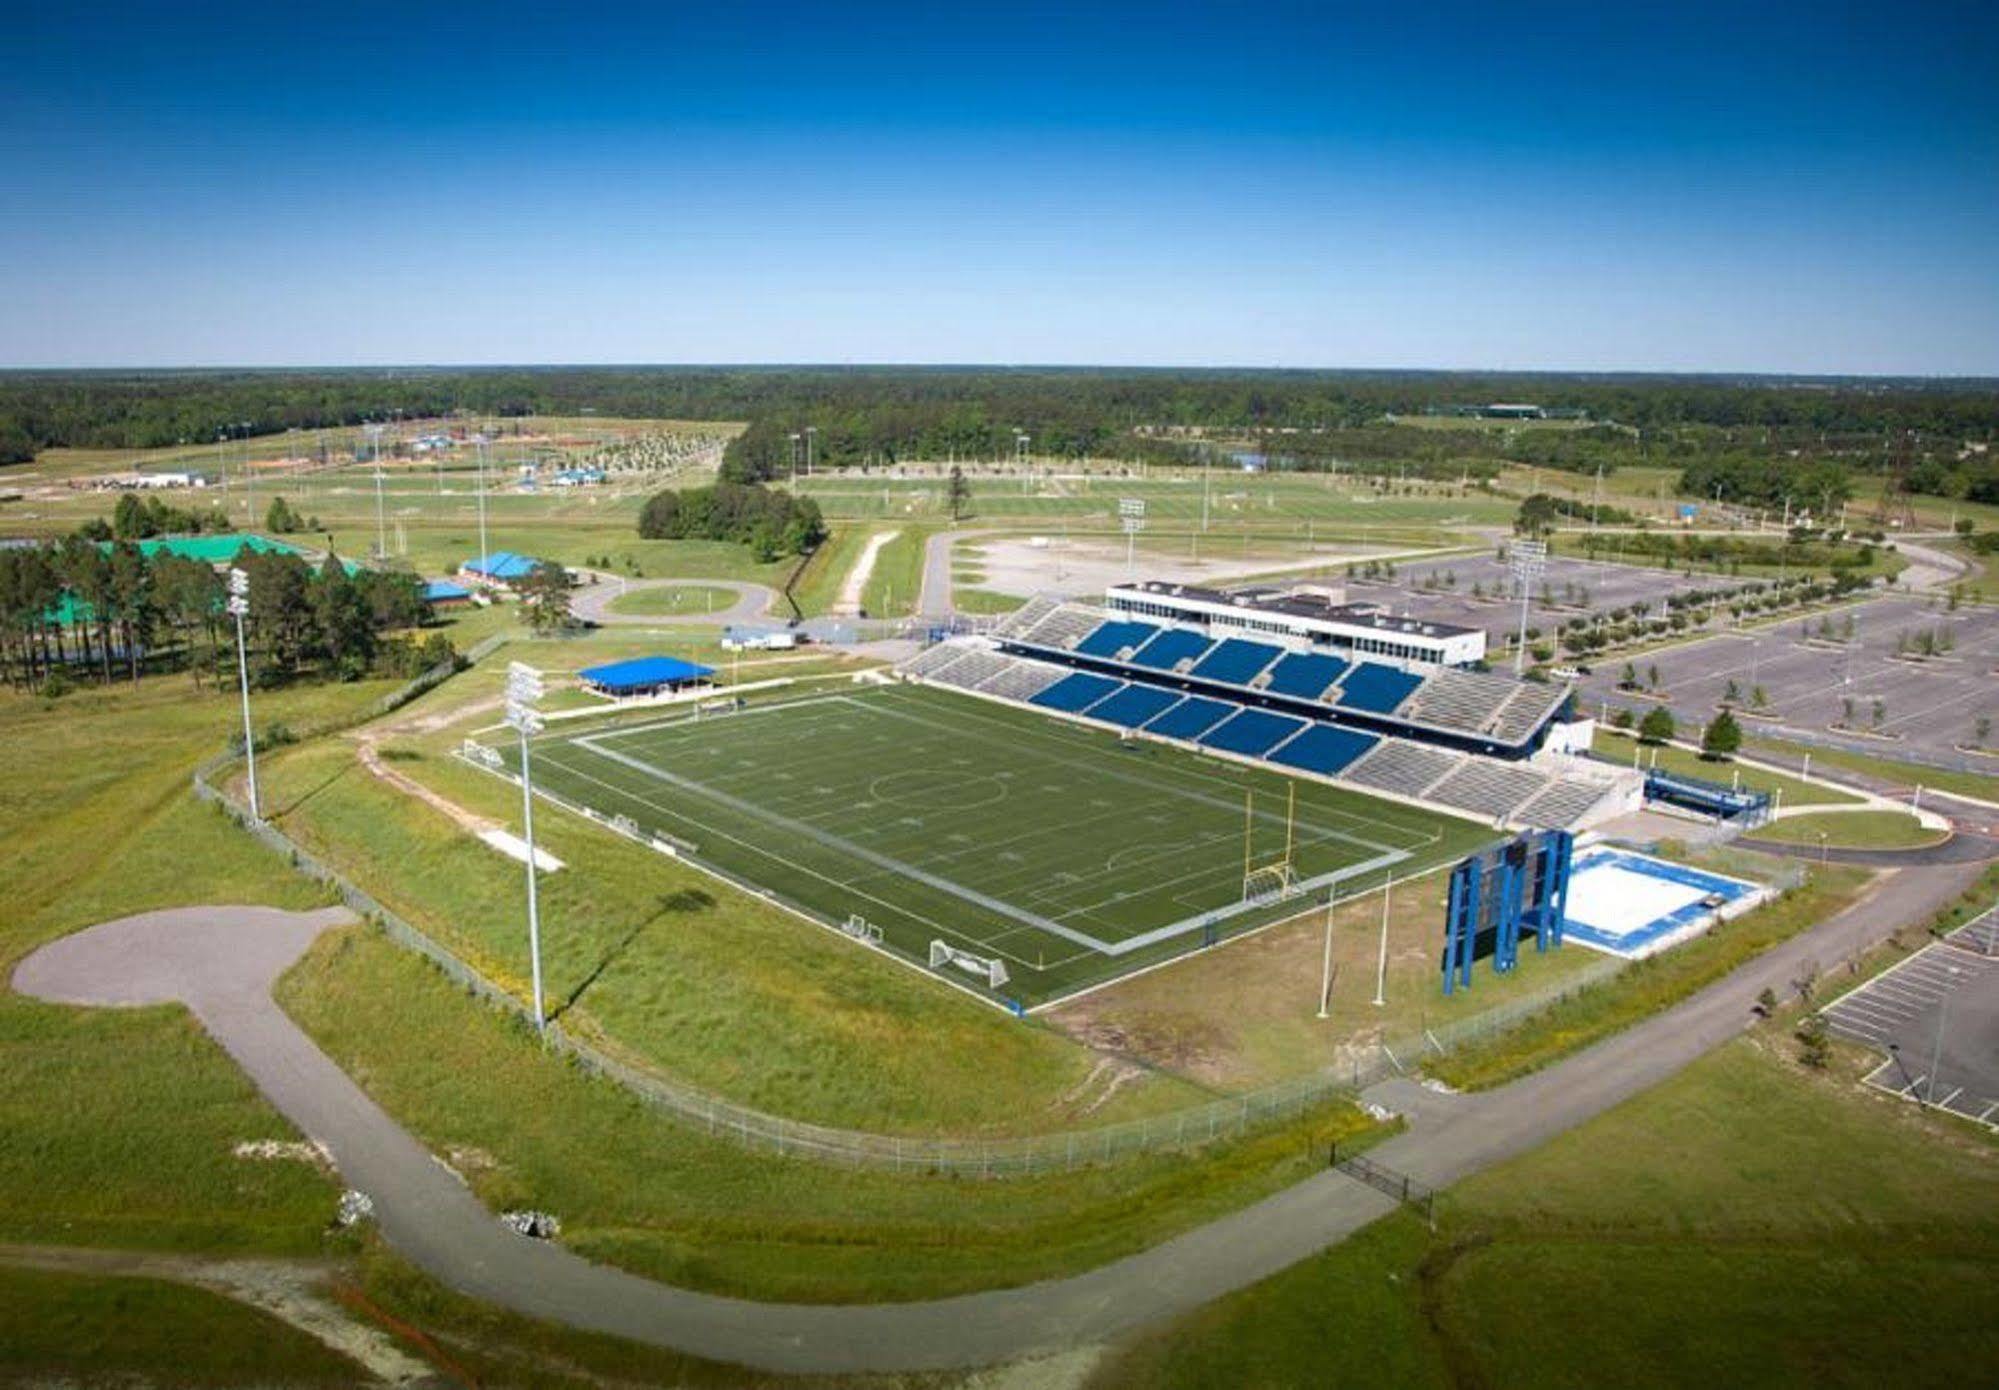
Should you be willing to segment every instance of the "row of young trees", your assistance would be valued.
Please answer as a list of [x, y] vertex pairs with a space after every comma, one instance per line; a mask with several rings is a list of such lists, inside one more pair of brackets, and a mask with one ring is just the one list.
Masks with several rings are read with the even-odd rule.
[[755, 483], [719, 482], [713, 485], [681, 491], [665, 490], [651, 496], [642, 507], [637, 524], [639, 536], [649, 539], [714, 539], [749, 545], [761, 562], [808, 553], [824, 541], [827, 532], [818, 502]]
[[[138, 680], [149, 672], [178, 667], [188, 670], [196, 682], [229, 666], [234, 628], [225, 608], [225, 579], [203, 561], [163, 552], [148, 556], [129, 540], [101, 544], [73, 535], [57, 544], [0, 549], [0, 668], [11, 685], [36, 686], [82, 678]], [[335, 556], [314, 567], [296, 554], [243, 550], [233, 562], [251, 577], [250, 609], [246, 624], [255, 681], [263, 685], [281, 684], [310, 673], [349, 680], [374, 671], [401, 674], [423, 669], [450, 652], [441, 635], [424, 642], [387, 636], [425, 623], [431, 612], [414, 575], [364, 569], [350, 574]]]

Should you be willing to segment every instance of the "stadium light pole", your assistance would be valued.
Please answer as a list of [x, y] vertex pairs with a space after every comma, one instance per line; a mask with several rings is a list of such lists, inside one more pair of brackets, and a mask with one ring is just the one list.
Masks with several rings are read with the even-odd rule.
[[251, 819], [261, 821], [260, 801], [256, 773], [253, 731], [248, 694], [245, 620], [249, 610], [250, 583], [248, 573], [233, 566], [229, 572], [227, 610], [235, 620], [239, 662], [239, 674]]
[[1950, 987], [1945, 990], [1940, 1001], [1938, 1026], [1927, 1088], [1927, 1098], [1930, 1105], [1935, 1105], [1937, 1073], [1940, 1069], [1947, 1028], [1951, 995], [1956, 986], [1956, 980], [1962, 973], [1957, 966], [1948, 966], [1947, 970], [1951, 981]]
[[1532, 582], [1542, 571], [1547, 555], [1547, 542], [1535, 540], [1515, 541], [1509, 555], [1509, 566], [1521, 587], [1521, 605], [1514, 666], [1515, 676], [1523, 675], [1530, 598]]
[[1390, 911], [1390, 897], [1393, 879], [1392, 871], [1384, 877], [1382, 919], [1378, 954], [1377, 977], [1377, 989], [1373, 1002], [1376, 1007], [1385, 1007], [1385, 983], [1388, 948], [1388, 934]]
[[1322, 1020], [1329, 1018], [1329, 1003], [1331, 980], [1333, 930], [1336, 885], [1329, 884], [1328, 888], [1324, 927], [1324, 940], [1322, 966], [1322, 980], [1319, 1007], [1317, 1017]]
[[520, 745], [524, 824], [529, 941], [531, 959], [533, 1019], [538, 1033], [546, 1033], [539, 938], [537, 868], [532, 815], [533, 799], [529, 739], [544, 727], [544, 719], [536, 707], [545, 690], [539, 670], [514, 661], [509, 665], [506, 689], [505, 723], [517, 731]]
[[487, 477], [487, 438], [483, 430], [477, 437], [477, 457], [478, 479], [477, 490], [481, 564], [485, 562], [490, 553], [488, 538], [486, 495]]

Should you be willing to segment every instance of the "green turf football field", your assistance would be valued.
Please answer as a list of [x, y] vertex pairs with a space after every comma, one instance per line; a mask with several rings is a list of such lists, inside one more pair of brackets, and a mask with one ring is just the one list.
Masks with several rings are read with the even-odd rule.
[[[1345, 897], [1460, 855], [1491, 836], [1483, 826], [1150, 742], [1125, 743], [1103, 731], [950, 692], [901, 686], [870, 688], [695, 720], [685, 715], [544, 737], [534, 746], [537, 789], [680, 842], [689, 857], [833, 925], [864, 917], [891, 950], [928, 965], [932, 941], [1005, 962], [1009, 981], [993, 994], [1034, 1006], [1300, 910], [1331, 891]], [[1258, 866], [1287, 856], [1299, 889], [1287, 901], [1244, 901], [1245, 857]], [[983, 989], [968, 972], [946, 964], [940, 974]]]

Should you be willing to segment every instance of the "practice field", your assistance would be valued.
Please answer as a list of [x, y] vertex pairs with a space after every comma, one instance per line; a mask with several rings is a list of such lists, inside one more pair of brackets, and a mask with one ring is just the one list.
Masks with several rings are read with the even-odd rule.
[[[1480, 825], [1148, 742], [1127, 744], [1104, 732], [950, 693], [912, 687], [888, 687], [759, 707], [729, 715], [657, 721], [544, 737], [535, 744], [536, 787], [646, 835], [669, 836], [681, 854], [834, 926], [844, 925], [929, 968], [934, 941], [1005, 965], [1002, 985], [947, 961], [937, 973], [996, 999], [1033, 1007], [1302, 910], [1310, 901], [1362, 892], [1460, 855], [1492, 835]], [[1286, 860], [1294, 883], [1287, 894], [1245, 893], [1245, 870]], [[509, 771], [516, 765], [504, 744], [496, 747]]]

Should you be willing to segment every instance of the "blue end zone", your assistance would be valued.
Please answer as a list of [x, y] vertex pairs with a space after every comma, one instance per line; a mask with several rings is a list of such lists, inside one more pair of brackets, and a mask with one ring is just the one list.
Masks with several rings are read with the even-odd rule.
[[1270, 761], [1332, 776], [1354, 761], [1379, 741], [1374, 735], [1326, 724], [1318, 724], [1295, 737], [1268, 755]]
[[1251, 757], [1260, 757], [1276, 744], [1302, 728], [1306, 721], [1261, 710], [1244, 709], [1234, 717], [1197, 740], [1207, 746]]
[[1081, 712], [1119, 688], [1123, 682], [1085, 672], [1075, 672], [1030, 698], [1033, 703], [1066, 712]]
[[1182, 699], [1180, 693], [1132, 683], [1091, 709], [1091, 717], [1128, 728], [1136, 728], [1159, 715]]
[[1180, 661], [1198, 656], [1209, 649], [1213, 642], [1205, 636], [1183, 629], [1168, 629], [1149, 642], [1131, 657], [1131, 663], [1151, 669], [1171, 671]]
[[1169, 738], [1193, 739], [1242, 707], [1232, 703], [1198, 697], [1189, 697], [1147, 725], [1146, 732]]
[[1337, 701], [1340, 705], [1382, 714], [1391, 713], [1422, 681], [1422, 677], [1374, 662], [1362, 662], [1342, 682]]

